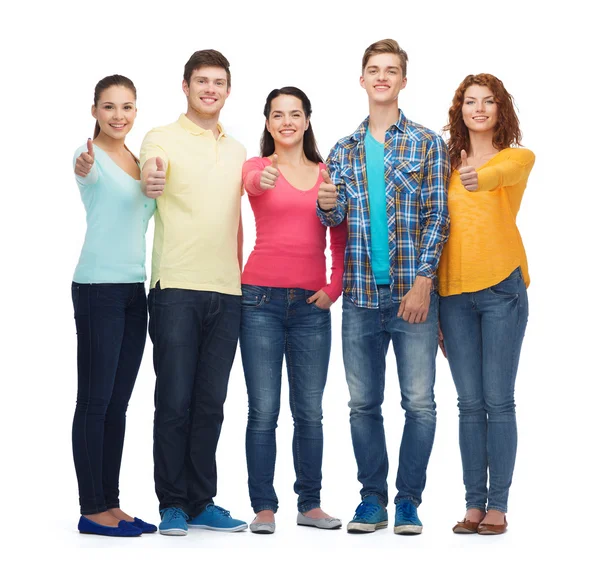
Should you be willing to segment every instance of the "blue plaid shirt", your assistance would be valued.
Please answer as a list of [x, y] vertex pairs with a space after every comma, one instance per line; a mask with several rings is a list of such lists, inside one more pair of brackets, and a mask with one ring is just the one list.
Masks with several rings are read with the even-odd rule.
[[[386, 132], [384, 150], [387, 218], [390, 265], [390, 286], [393, 301], [399, 303], [412, 286], [417, 275], [431, 278], [437, 288], [436, 272], [442, 249], [449, 233], [449, 219], [447, 203], [447, 186], [451, 170], [449, 156], [444, 141], [433, 132], [409, 120], [400, 111], [399, 118]], [[364, 140], [368, 126], [368, 117], [351, 136], [342, 138], [331, 151], [327, 160], [328, 171], [338, 190], [337, 204], [331, 211], [323, 211], [317, 206], [317, 213], [323, 225], [331, 227], [340, 224], [347, 215], [348, 222], [348, 238], [345, 256], [344, 293], [358, 307], [375, 308], [379, 306], [377, 287], [371, 264], [371, 237]]]

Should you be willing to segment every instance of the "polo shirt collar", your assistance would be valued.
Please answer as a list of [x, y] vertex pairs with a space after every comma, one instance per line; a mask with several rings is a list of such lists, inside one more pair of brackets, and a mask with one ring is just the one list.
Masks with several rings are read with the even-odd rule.
[[[193, 135], [204, 135], [208, 134], [213, 136], [213, 132], [202, 128], [190, 120], [185, 114], [181, 114], [180, 118], [178, 119], [178, 123], [188, 132]], [[223, 126], [218, 121], [217, 126], [219, 133], [219, 138], [226, 136]]]

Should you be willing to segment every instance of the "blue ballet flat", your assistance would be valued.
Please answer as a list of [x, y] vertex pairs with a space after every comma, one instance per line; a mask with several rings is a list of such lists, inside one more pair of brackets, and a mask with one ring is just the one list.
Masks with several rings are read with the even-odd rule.
[[134, 521], [128, 523], [136, 527], [142, 531], [142, 533], [153, 533], [157, 531], [157, 527], [154, 525], [146, 522], [134, 516]]
[[117, 527], [106, 526], [98, 524], [88, 519], [83, 514], [80, 518], [78, 525], [78, 529], [80, 533], [117, 537], [132, 537], [141, 536], [142, 530], [134, 525], [123, 520], [120, 520]]

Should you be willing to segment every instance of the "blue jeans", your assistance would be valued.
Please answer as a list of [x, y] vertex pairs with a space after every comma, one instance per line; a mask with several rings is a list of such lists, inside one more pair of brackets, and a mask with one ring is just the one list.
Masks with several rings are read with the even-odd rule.
[[72, 430], [73, 455], [78, 482], [81, 514], [88, 515], [119, 507], [119, 478], [125, 431], [126, 412], [141, 362], [146, 340], [147, 312], [144, 283], [92, 284], [72, 283], [72, 296], [77, 333], [77, 360], [78, 378], [77, 401]]
[[[509, 489], [511, 485], [517, 446], [517, 432], [514, 397], [514, 388], [520, 353], [528, 316], [528, 299], [520, 269], [516, 268], [509, 277], [496, 285], [480, 291], [441, 298], [440, 309], [440, 322], [450, 367], [458, 395], [459, 419], [459, 435], [467, 508], [493, 509], [506, 513]], [[489, 470], [489, 492], [487, 487]]]
[[394, 501], [408, 500], [418, 507], [425, 486], [427, 466], [433, 444], [436, 424], [436, 406], [434, 400], [435, 360], [437, 348], [438, 314], [438, 294], [432, 292], [427, 321], [419, 324], [411, 324], [396, 316], [400, 306], [392, 301], [389, 286], [378, 286], [380, 305], [377, 309], [360, 308], [344, 295], [342, 325], [342, 339], [344, 363], [350, 394], [350, 419], [353, 448], [358, 467], [358, 480], [362, 483], [361, 498], [376, 494], [385, 507], [388, 501], [387, 479], [388, 463], [381, 406], [384, 398], [386, 355], [391, 338], [394, 349], [401, 392], [401, 405], [405, 412], [405, 422], [399, 457], [399, 466], [396, 481], [397, 494]]
[[280, 407], [282, 364], [285, 355], [289, 382], [291, 412], [294, 421], [293, 456], [296, 478], [294, 490], [298, 496], [298, 510], [303, 513], [320, 506], [321, 472], [323, 451], [322, 400], [327, 374], [331, 344], [331, 327], [330, 312], [307, 303], [306, 299], [315, 292], [302, 289], [290, 289], [243, 285], [240, 345], [249, 399], [249, 409], [246, 442], [249, 490], [253, 511], [269, 510], [277, 511], [278, 501], [273, 485], [276, 454], [276, 442], [275, 433]]
[[224, 416], [223, 407], [226, 397], [229, 377], [237, 346], [240, 320], [240, 297], [214, 292], [168, 288], [163, 290], [158, 283], [149, 293], [150, 326], [149, 331], [154, 347], [153, 357], [156, 376], [154, 430], [154, 469], [155, 487], [161, 510], [171, 507], [178, 507], [194, 518], [212, 501], [217, 489], [216, 450]]

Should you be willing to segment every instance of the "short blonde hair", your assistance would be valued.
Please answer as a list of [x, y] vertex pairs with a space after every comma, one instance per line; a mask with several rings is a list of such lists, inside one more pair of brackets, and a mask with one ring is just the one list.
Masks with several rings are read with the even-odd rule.
[[383, 39], [372, 44], [365, 50], [362, 61], [362, 73], [365, 69], [369, 60], [373, 55], [385, 53], [391, 53], [399, 56], [401, 69], [402, 69], [403, 77], [406, 77], [408, 57], [406, 52], [402, 49], [396, 41], [392, 39]]

